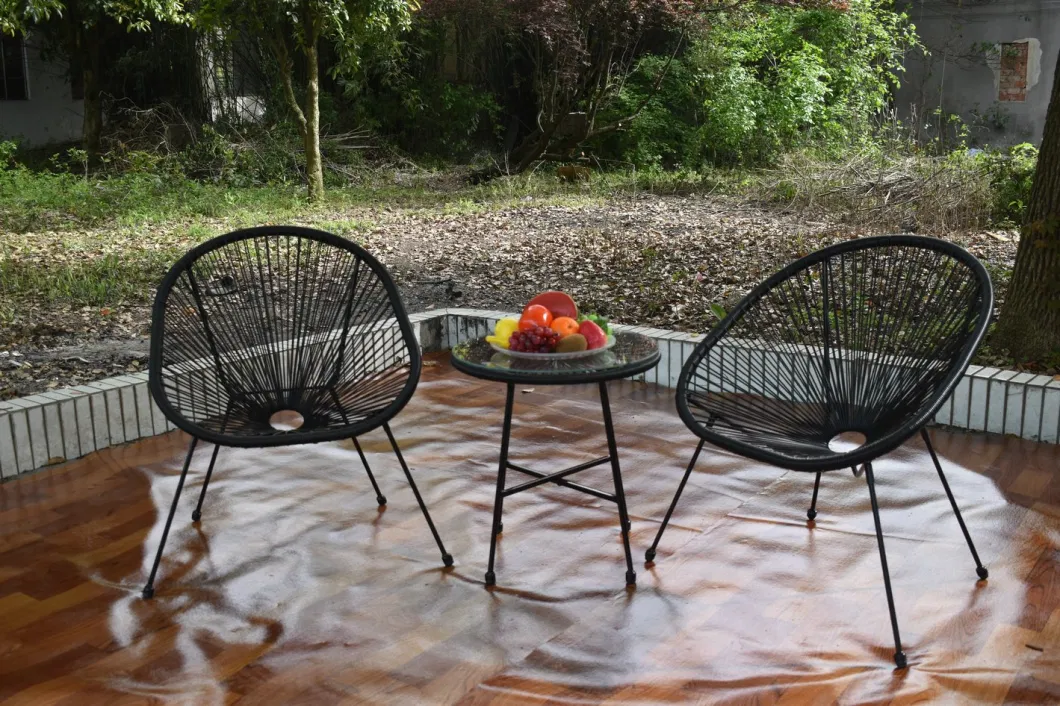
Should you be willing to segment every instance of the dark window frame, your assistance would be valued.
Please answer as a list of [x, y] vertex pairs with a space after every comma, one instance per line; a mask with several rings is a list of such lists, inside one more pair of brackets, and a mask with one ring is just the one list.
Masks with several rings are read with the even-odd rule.
[[[30, 97], [28, 81], [28, 73], [25, 43], [21, 36], [12, 37], [0, 34], [0, 101], [27, 101]], [[17, 64], [13, 65], [8, 56], [9, 53], [14, 53], [18, 59]], [[15, 52], [9, 51], [14, 44]]]

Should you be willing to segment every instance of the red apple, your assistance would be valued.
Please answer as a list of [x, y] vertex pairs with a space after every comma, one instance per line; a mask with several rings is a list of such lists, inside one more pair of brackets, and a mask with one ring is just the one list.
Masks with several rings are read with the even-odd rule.
[[607, 335], [597, 324], [589, 320], [586, 320], [580, 323], [579, 332], [587, 341], [587, 349], [591, 350], [604, 347], [607, 343]]

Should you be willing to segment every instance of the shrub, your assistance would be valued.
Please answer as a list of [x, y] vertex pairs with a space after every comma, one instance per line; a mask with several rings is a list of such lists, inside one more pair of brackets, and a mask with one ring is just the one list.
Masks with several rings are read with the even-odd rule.
[[[597, 145], [607, 156], [643, 164], [676, 163], [695, 168], [706, 162], [718, 165], [772, 163], [786, 151], [810, 147], [827, 154], [836, 154], [853, 143], [865, 141], [874, 116], [885, 107], [905, 50], [915, 44], [915, 34], [905, 15], [894, 11], [892, 0], [851, 0], [846, 9], [779, 7], [760, 12], [732, 12], [721, 15], [676, 59], [656, 96], [624, 136]], [[643, 57], [611, 109], [616, 115], [641, 101], [664, 63], [658, 56]]]
[[765, 172], [759, 179], [756, 189], [759, 198], [793, 209], [851, 224], [925, 232], [943, 232], [955, 229], [980, 227], [990, 222], [991, 207], [996, 196], [989, 179], [974, 155], [962, 150], [945, 155], [882, 153], [875, 149], [866, 149], [839, 161], [804, 152], [785, 155], [776, 169]]
[[18, 143], [11, 140], [0, 140], [0, 172], [15, 166], [15, 162], [14, 157], [18, 149]]
[[406, 150], [416, 153], [452, 158], [462, 158], [470, 154], [481, 144], [482, 132], [493, 127], [500, 109], [493, 95], [472, 85], [445, 82], [434, 77], [430, 80], [419, 80], [406, 74], [362, 104], [364, 122]]
[[997, 223], [1009, 225], [1022, 225], [1026, 205], [1029, 199], [1039, 151], [1030, 143], [1023, 143], [1004, 150], [990, 149], [977, 154], [977, 160], [989, 178], [993, 192], [992, 219]]
[[177, 156], [180, 170], [187, 176], [195, 179], [237, 187], [284, 184], [301, 181], [301, 172], [297, 157], [300, 140], [290, 125], [280, 124], [267, 129], [262, 127], [245, 128], [242, 132], [230, 135], [210, 125], [204, 126], [199, 137]]

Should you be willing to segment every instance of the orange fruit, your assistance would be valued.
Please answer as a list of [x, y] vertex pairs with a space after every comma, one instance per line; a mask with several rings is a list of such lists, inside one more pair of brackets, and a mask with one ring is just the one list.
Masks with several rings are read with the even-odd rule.
[[551, 328], [559, 335], [561, 339], [572, 334], [578, 333], [580, 325], [574, 318], [563, 316], [552, 319]]

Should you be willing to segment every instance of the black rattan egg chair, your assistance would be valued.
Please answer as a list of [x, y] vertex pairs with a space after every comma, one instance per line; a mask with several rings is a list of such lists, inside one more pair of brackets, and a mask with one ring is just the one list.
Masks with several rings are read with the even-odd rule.
[[[919, 433], [927, 447], [972, 554], [980, 580], [987, 576], [924, 427], [951, 393], [981, 341], [990, 320], [994, 296], [989, 275], [981, 263], [960, 247], [937, 239], [917, 236], [880, 236], [842, 242], [795, 261], [754, 289], [698, 346], [684, 366], [678, 382], [677, 409], [684, 423], [701, 439], [645, 559], [650, 563], [705, 442], [760, 462], [816, 474], [808, 518], [814, 520], [821, 472], [863, 466], [869, 492], [895, 644], [895, 664], [906, 667], [893, 600], [871, 462]], [[836, 448], [835, 439], [850, 432], [864, 436], [863, 444], [852, 449]]]
[[[220, 446], [270, 447], [352, 439], [381, 506], [387, 504], [356, 437], [379, 427], [384, 429], [447, 566], [453, 565], [388, 424], [412, 397], [422, 368], [419, 347], [395, 285], [383, 266], [359, 246], [329, 233], [292, 226], [269, 226], [232, 232], [209, 241], [190, 251], [170, 270], [158, 290], [153, 311], [149, 373], [151, 394], [164, 415], [192, 438], [143, 597], [153, 597], [155, 578], [196, 444], [201, 440], [215, 445], [192, 520], [198, 522]], [[303, 421], [296, 429], [278, 422], [285, 414]]]

